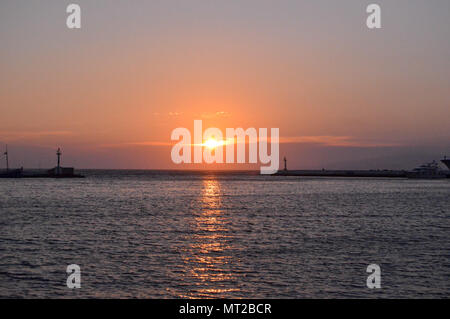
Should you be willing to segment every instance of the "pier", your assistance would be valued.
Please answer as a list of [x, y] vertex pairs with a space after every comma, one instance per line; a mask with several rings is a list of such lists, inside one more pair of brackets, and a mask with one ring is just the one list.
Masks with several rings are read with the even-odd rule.
[[10, 169], [9, 167], [8, 148], [3, 155], [4, 155], [6, 159], [6, 171], [0, 171], [0, 178], [84, 178], [84, 176], [76, 174], [73, 167], [61, 167], [61, 159], [62, 153], [59, 147], [56, 153], [57, 157], [57, 166], [52, 169], [48, 170], [24, 170], [23, 168], [17, 169]]
[[328, 170], [322, 169], [324, 170], [285, 170], [279, 171], [274, 175], [283, 176], [294, 176], [317, 177], [372, 177], [405, 178], [407, 177], [407, 171], [401, 170]]
[[[411, 171], [405, 170], [337, 170], [329, 170], [325, 169], [319, 170], [287, 170], [287, 160], [284, 156], [284, 169], [277, 172], [274, 176], [293, 176], [316, 177], [366, 177], [399, 178], [411, 178]], [[439, 171], [443, 178], [450, 178], [450, 170]], [[441, 161], [450, 168], [450, 160], [445, 159]]]

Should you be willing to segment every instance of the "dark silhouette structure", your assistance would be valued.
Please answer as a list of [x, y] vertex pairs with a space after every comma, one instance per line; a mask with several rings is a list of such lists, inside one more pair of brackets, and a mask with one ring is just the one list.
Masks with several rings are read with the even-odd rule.
[[450, 159], [447, 159], [447, 158], [445, 155], [443, 160], [440, 161], [443, 163], [450, 169]]
[[6, 170], [8, 173], [9, 169], [9, 162], [8, 151], [8, 147], [6, 144], [6, 150], [4, 154], [6, 158]]
[[0, 173], [0, 178], [82, 178], [85, 176], [75, 174], [73, 167], [61, 167], [61, 160], [62, 152], [59, 147], [56, 153], [57, 157], [57, 166], [52, 169], [43, 172], [39, 170], [30, 170], [24, 171], [23, 168], [10, 170], [9, 167], [8, 156], [8, 152], [7, 147], [4, 155], [6, 156], [7, 168], [5, 173]]
[[59, 175], [61, 171], [60, 168], [60, 158], [62, 154], [60, 148], [59, 147], [56, 154], [57, 154], [57, 172]]
[[74, 173], [74, 168], [72, 167], [61, 167], [61, 160], [62, 152], [60, 148], [59, 147], [56, 153], [57, 157], [57, 166], [52, 169], [48, 171], [48, 174], [53, 177], [77, 177]]

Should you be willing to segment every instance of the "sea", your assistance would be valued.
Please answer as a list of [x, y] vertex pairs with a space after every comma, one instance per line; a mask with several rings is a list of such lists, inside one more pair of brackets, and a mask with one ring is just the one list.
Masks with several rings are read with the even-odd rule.
[[[253, 172], [108, 170], [84, 170], [84, 179], [0, 179], [0, 298], [327, 298], [450, 298], [450, 180], [422, 180], [375, 178], [316, 178], [277, 176], [262, 176]], [[69, 288], [70, 264], [79, 266], [80, 288]], [[381, 288], [369, 288], [367, 280], [373, 274], [369, 265], [379, 266], [378, 278]]]

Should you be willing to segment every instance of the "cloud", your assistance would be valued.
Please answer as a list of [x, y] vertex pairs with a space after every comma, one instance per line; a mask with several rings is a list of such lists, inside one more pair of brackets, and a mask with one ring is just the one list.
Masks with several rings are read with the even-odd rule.
[[170, 142], [150, 141], [143, 141], [141, 142], [130, 142], [106, 144], [99, 145], [99, 147], [106, 148], [120, 148], [134, 146], [171, 146], [175, 144], [177, 142]]
[[65, 136], [72, 135], [73, 133], [69, 131], [0, 131], [0, 138], [5, 141], [13, 141], [26, 140], [44, 137], [57, 136]]
[[[298, 136], [294, 137], [279, 137], [279, 144], [312, 144], [336, 147], [358, 147], [362, 148], [373, 147], [394, 147], [403, 146], [403, 144], [367, 141], [348, 136]], [[99, 146], [101, 147], [110, 148], [136, 146], [172, 146], [179, 142], [177, 141], [142, 141], [140, 142], [129, 142], [114, 144], [105, 144]], [[224, 145], [234, 143], [233, 139], [228, 139], [224, 135]], [[271, 137], [268, 137], [263, 140], [271, 141]], [[257, 142], [264, 139], [258, 137]], [[250, 143], [246, 139], [245, 144]], [[196, 144], [191, 144], [189, 145], [193, 146]]]
[[299, 136], [295, 137], [284, 137], [280, 138], [280, 143], [288, 143], [319, 144], [327, 146], [346, 147], [388, 147], [401, 146], [401, 144], [396, 143], [392, 143], [373, 141], [364, 140], [349, 136]]
[[219, 111], [217, 112], [212, 113], [210, 112], [205, 112], [201, 114], [201, 118], [207, 119], [218, 118], [227, 118], [231, 116], [231, 114], [227, 112], [223, 111]]
[[183, 113], [182, 112], [170, 111], [172, 112], [164, 113], [155, 112], [154, 111], [153, 116], [158, 117], [164, 116], [165, 117], [174, 117], [183, 115]]

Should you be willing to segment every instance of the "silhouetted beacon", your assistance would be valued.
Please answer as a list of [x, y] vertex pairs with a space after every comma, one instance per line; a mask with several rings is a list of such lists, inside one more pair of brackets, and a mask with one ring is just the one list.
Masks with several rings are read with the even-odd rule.
[[51, 176], [65, 177], [70, 176], [74, 176], [74, 168], [72, 167], [61, 167], [60, 162], [61, 164], [61, 157], [62, 153], [60, 149], [59, 147], [56, 153], [57, 155], [57, 166], [54, 168], [48, 171], [48, 174]]

